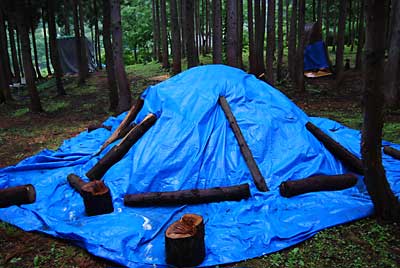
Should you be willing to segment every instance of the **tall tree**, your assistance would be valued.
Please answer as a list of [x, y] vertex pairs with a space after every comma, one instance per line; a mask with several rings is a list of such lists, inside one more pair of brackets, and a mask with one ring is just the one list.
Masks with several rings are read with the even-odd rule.
[[9, 85], [12, 81], [12, 77], [13, 77], [11, 70], [10, 60], [9, 55], [7, 38], [5, 21], [5, 17], [4, 16], [5, 12], [4, 3], [2, 3], [2, 7], [3, 6], [0, 10], [1, 14], [0, 21], [0, 42], [1, 42], [0, 46], [1, 50], [0, 51], [1, 65], [2, 63], [4, 70], [5, 68], [6, 80]]
[[158, 50], [158, 37], [156, 36], [157, 32], [157, 29], [156, 24], [157, 26], [156, 19], [156, 10], [155, 1], [157, 0], [152, 0], [152, 16], [153, 40], [153, 59], [156, 60], [157, 60]]
[[25, 77], [23, 65], [22, 56], [20, 36], [18, 29], [18, 27], [16, 27], [17, 44], [17, 51], [19, 64], [21, 67], [20, 69], [22, 77]]
[[237, 19], [238, 13], [237, 6], [238, 8], [237, 2], [238, 4], [237, 0], [227, 0], [227, 42], [226, 46], [227, 60], [227, 64], [234, 67], [239, 67], [238, 64], [238, 57], [237, 53], [238, 49], [238, 32], [237, 27], [238, 29]]
[[284, 50], [283, 43], [283, 0], [278, 0], [278, 35], [277, 39], [278, 39], [277, 59], [277, 81], [281, 81], [282, 80], [282, 76], [283, 54], [283, 48]]
[[338, 27], [337, 38], [336, 59], [336, 81], [339, 86], [343, 78], [343, 70], [344, 72], [343, 64], [344, 50], [345, 36], [346, 14], [348, 0], [340, 0], [339, 7], [339, 18]]
[[297, 89], [302, 92], [306, 91], [305, 90], [304, 79], [304, 58], [305, 40], [304, 36], [305, 20], [305, 0], [299, 0], [298, 17], [298, 44], [296, 62], [296, 81]]
[[244, 21], [243, 16], [243, 0], [237, 0], [237, 4], [238, 14], [237, 19], [238, 27], [237, 25], [238, 36], [237, 55], [238, 66], [239, 68], [243, 68], [243, 56], [242, 58], [243, 52], [243, 25]]
[[190, 68], [198, 65], [198, 55], [197, 50], [195, 44], [194, 18], [195, 9], [194, 0], [184, 0], [185, 4], [185, 9], [184, 13], [185, 19], [184, 28], [185, 26], [186, 48], [187, 62], [188, 66], [186, 67]]
[[162, 67], [166, 69], [169, 69], [170, 65], [169, 60], [168, 46], [167, 29], [168, 24], [167, 20], [166, 1], [167, 0], [160, 0], [160, 4], [161, 22], [161, 33], [162, 53]]
[[249, 45], [248, 43], [249, 51], [249, 71], [251, 74], [255, 74], [255, 47], [254, 34], [253, 5], [253, 0], [247, 0], [248, 13], [247, 18], [248, 16], [248, 35]]
[[386, 22], [385, 10], [386, 0], [377, 1], [375, 0], [365, 0], [366, 22], [367, 29], [366, 34], [366, 47], [364, 68], [364, 80], [363, 111], [364, 117], [362, 130], [361, 145], [361, 150], [365, 176], [364, 180], [375, 208], [375, 214], [379, 219], [392, 221], [393, 220], [400, 222], [400, 205], [396, 197], [391, 190], [388, 182], [386, 178], [385, 171], [382, 165], [382, 157], [381, 153], [383, 120], [383, 114], [384, 96], [383, 98], [384, 77], [385, 33]]
[[267, 26], [267, 40], [266, 61], [266, 80], [269, 84], [273, 85], [274, 84], [274, 80], [273, 65], [275, 53], [275, 44], [276, 40], [275, 29], [275, 0], [268, 0]]
[[55, 17], [55, 2], [52, 0], [47, 0], [47, 11], [48, 19], [49, 37], [50, 57], [56, 79], [56, 83], [57, 91], [58, 95], [65, 95], [66, 93], [64, 89], [62, 78], [63, 76], [63, 72], [61, 66], [58, 49], [57, 40], [56, 24]]
[[289, 42], [288, 43], [288, 63], [289, 73], [292, 80], [292, 81], [296, 81], [295, 73], [296, 65], [295, 58], [296, 60], [296, 43], [297, 23], [297, 0], [293, 0], [291, 9], [292, 11], [290, 22]]
[[85, 35], [84, 18], [85, 13], [84, 12], [84, 7], [83, 2], [80, 1], [82, 0], [76, 0], [78, 1], [79, 15], [79, 21], [80, 39], [79, 37], [82, 60], [81, 58], [80, 64], [82, 65], [80, 69], [83, 71], [79, 73], [79, 81], [80, 85], [85, 83], [85, 79], [89, 76], [88, 54], [87, 43]]
[[20, 67], [18, 60], [18, 56], [17, 52], [15, 36], [15, 20], [14, 15], [13, 13], [10, 17], [9, 15], [8, 24], [9, 41], [10, 45], [12, 58], [13, 67], [13, 71], [15, 78], [15, 79], [18, 83], [21, 80]]
[[3, 102], [12, 100], [9, 84], [11, 80], [10, 79], [7, 68], [8, 68], [7, 64], [9, 65], [8, 53], [7, 44], [7, 40], [5, 40], [6, 32], [4, 20], [4, 3], [0, 3], [0, 103]]
[[172, 70], [173, 74], [177, 74], [181, 72], [181, 48], [180, 31], [177, 4], [176, 0], [170, 0], [170, 9], [171, 23], [172, 41], [171, 45], [172, 45], [173, 66]]
[[254, 5], [255, 28], [255, 52], [254, 73], [257, 77], [264, 73], [265, 69], [263, 57], [265, 34], [265, 0], [259, 1], [261, 0], [255, 0]]
[[33, 112], [43, 112], [39, 96], [35, 83], [34, 67], [33, 67], [31, 51], [28, 28], [29, 29], [31, 22], [30, 16], [31, 8], [30, 3], [27, 3], [23, 0], [16, 0], [17, 19], [17, 23], [21, 42], [21, 49], [23, 61], [23, 67], [30, 98], [30, 110]]
[[213, 39], [212, 37], [213, 45], [213, 62], [214, 64], [218, 64], [222, 63], [222, 26], [221, 5], [221, 0], [212, 0], [213, 10], [212, 8], [213, 20]]
[[161, 36], [160, 31], [161, 33], [160, 16], [160, 6], [159, 1], [161, 0], [155, 0], [156, 18], [156, 30], [155, 34], [157, 38], [158, 54], [158, 61], [160, 62], [164, 61], [163, 60], [161, 45]]
[[42, 7], [41, 12], [42, 10], [42, 22], [43, 36], [45, 51], [46, 66], [48, 75], [51, 75], [52, 73], [50, 66], [49, 56], [48, 49], [47, 34], [46, 27], [45, 12], [45, 8]]
[[359, 14], [358, 33], [358, 42], [357, 47], [356, 58], [355, 69], [360, 70], [362, 66], [362, 53], [364, 45], [365, 37], [364, 17], [364, 0], [360, 0]]
[[111, 0], [111, 14], [112, 36], [112, 40], [114, 60], [114, 64], [119, 95], [118, 106], [118, 112], [121, 112], [129, 110], [131, 105], [131, 94], [127, 78], [124, 64], [123, 59], [122, 34], [121, 15], [120, 0]]
[[325, 38], [327, 45], [330, 45], [329, 41], [330, 27], [330, 12], [331, 0], [326, 0], [325, 13]]
[[78, 85], [81, 85], [85, 83], [86, 75], [86, 73], [84, 63], [84, 58], [83, 60], [84, 55], [82, 46], [84, 46], [84, 43], [82, 43], [80, 24], [79, 13], [80, 4], [80, 0], [72, 0], [73, 8], [72, 7], [73, 12], [74, 30], [75, 39], [76, 47], [76, 55], [78, 66], [78, 74], [79, 76], [78, 81]]
[[116, 80], [116, 75], [114, 69], [114, 65], [113, 52], [111, 38], [111, 22], [110, 1], [108, 0], [103, 0], [103, 44], [105, 52], [106, 70], [107, 74], [107, 78], [109, 89], [109, 93], [110, 111], [116, 111], [118, 106], [118, 88]]
[[318, 24], [322, 27], [322, 0], [317, 0], [317, 20]]
[[96, 58], [97, 67], [101, 70], [102, 68], [101, 54], [100, 37], [99, 29], [98, 24], [98, 12], [97, 1], [99, 0], [93, 0], [93, 4], [94, 22], [95, 40], [95, 49], [97, 57]]
[[65, 35], [70, 35], [71, 33], [70, 29], [69, 16], [69, 12], [68, 12], [70, 9], [69, 3], [67, 3], [71, 0], [63, 0], [64, 12], [62, 12], [62, 16], [64, 25], [64, 29]]
[[37, 47], [36, 37], [35, 30], [36, 32], [36, 27], [34, 23], [35, 23], [33, 18], [31, 18], [31, 29], [32, 43], [34, 55], [35, 67], [37, 78], [38, 79], [43, 79], [43, 77], [42, 77], [39, 65]]

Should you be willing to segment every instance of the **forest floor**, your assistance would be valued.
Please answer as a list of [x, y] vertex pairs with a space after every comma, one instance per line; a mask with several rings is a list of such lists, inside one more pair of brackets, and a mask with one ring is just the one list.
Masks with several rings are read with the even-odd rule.
[[[84, 87], [76, 87], [76, 77], [65, 77], [65, 86], [68, 96], [56, 97], [55, 83], [53, 79], [41, 82], [38, 87], [45, 113], [33, 114], [26, 108], [29, 100], [26, 90], [20, 90], [13, 92], [16, 102], [0, 105], [0, 168], [18, 163], [22, 159], [33, 155], [46, 148], [57, 149], [64, 140], [72, 137], [85, 130], [91, 124], [100, 123], [113, 114], [108, 112], [108, 101], [106, 77], [104, 71], [92, 74]], [[288, 249], [273, 254], [222, 267], [400, 267], [400, 226], [396, 224], [377, 224], [375, 219], [368, 218], [321, 231], [312, 238]], [[72, 245], [68, 242], [38, 233], [27, 233], [4, 222], [0, 222], [0, 267], [108, 267], [117, 265], [93, 256], [83, 249]], [[355, 71], [346, 71], [345, 80], [339, 90], [335, 89], [333, 77], [328, 77], [315, 80], [307, 80], [306, 93], [298, 93], [285, 81], [275, 86], [290, 98], [309, 115], [326, 117], [340, 122], [355, 129], [360, 129], [362, 120], [361, 109], [361, 75]], [[139, 95], [145, 88], [167, 78], [168, 74], [162, 71], [158, 64], [128, 66], [128, 72], [134, 97]], [[384, 138], [400, 144], [400, 110], [385, 111]]]

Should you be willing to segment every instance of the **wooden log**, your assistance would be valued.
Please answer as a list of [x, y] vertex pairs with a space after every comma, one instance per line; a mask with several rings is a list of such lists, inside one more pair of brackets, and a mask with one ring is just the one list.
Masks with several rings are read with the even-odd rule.
[[97, 162], [95, 166], [90, 169], [85, 175], [91, 180], [97, 180], [101, 179], [108, 169], [123, 158], [123, 157], [129, 150], [145, 133], [152, 125], [156, 122], [157, 118], [154, 114], [150, 114], [145, 117], [141, 123], [137, 125], [133, 128], [131, 130], [118, 145], [116, 145], [101, 159]]
[[103, 181], [97, 181], [87, 182], [83, 181], [80, 177], [74, 174], [69, 174], [67, 177], [69, 183], [75, 190], [79, 192], [83, 199], [85, 208], [85, 211], [88, 216], [92, 216], [97, 215], [106, 214], [110, 213], [114, 211], [110, 189], [105, 185]]
[[396, 159], [400, 160], [400, 151], [392, 147], [388, 146], [384, 146], [383, 150], [385, 154], [386, 154]]
[[36, 200], [36, 192], [34, 186], [31, 184], [26, 184], [28, 185], [24, 185], [6, 188], [4, 189], [0, 189], [0, 208], [5, 208], [14, 205], [30, 204], [35, 202]]
[[97, 155], [101, 153], [108, 145], [119, 139], [123, 137], [127, 134], [130, 129], [129, 130], [125, 129], [130, 127], [132, 121], [134, 120], [141, 109], [143, 107], [144, 101], [139, 97], [136, 101], [135, 105], [132, 106], [128, 113], [118, 127], [114, 132], [104, 143], [97, 154]]
[[288, 181], [282, 182], [279, 187], [280, 194], [285, 197], [290, 197], [302, 194], [311, 192], [324, 191], [333, 191], [346, 189], [354, 186], [357, 182], [357, 178], [354, 174], [348, 173], [350, 174], [334, 175], [322, 175], [314, 176], [298, 180]]
[[178, 267], [191, 267], [199, 265], [202, 263], [205, 257], [205, 243], [204, 239], [205, 235], [205, 231], [203, 218], [199, 215], [193, 214], [185, 214], [181, 219], [175, 222], [168, 227], [165, 233], [165, 241], [166, 263]]
[[364, 173], [362, 161], [357, 157], [345, 148], [340, 144], [326, 134], [319, 128], [310, 122], [309, 121], [306, 125], [307, 130], [311, 132], [325, 147], [329, 151], [346, 166], [352, 171], [362, 175]]
[[241, 185], [225, 187], [219, 187], [204, 189], [185, 190], [165, 192], [153, 192], [137, 194], [126, 194], [124, 198], [124, 205], [134, 207], [157, 206], [169, 206], [176, 205], [195, 204], [228, 201], [239, 201], [250, 197], [249, 184], [241, 184]]
[[221, 96], [219, 98], [219, 102], [227, 118], [231, 128], [239, 145], [241, 152], [250, 171], [251, 175], [258, 190], [264, 192], [269, 190], [265, 181], [255, 161], [251, 151], [246, 142], [244, 138], [240, 128], [235, 118], [225, 97]]
[[102, 124], [96, 124], [94, 125], [89, 125], [87, 128], [87, 130], [89, 133], [95, 130], [100, 128], [104, 128], [110, 131], [113, 128], [110, 126], [106, 126]]

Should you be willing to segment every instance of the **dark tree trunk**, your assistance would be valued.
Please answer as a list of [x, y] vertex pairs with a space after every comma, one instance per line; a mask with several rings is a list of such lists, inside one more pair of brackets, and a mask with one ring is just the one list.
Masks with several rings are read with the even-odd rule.
[[167, 19], [166, 2], [165, 1], [167, 0], [160, 0], [161, 21], [161, 33], [162, 53], [162, 67], [166, 69], [169, 69], [170, 65], [169, 60], [168, 46], [167, 31], [168, 24]]
[[242, 56], [243, 44], [243, 22], [244, 24], [243, 15], [243, 0], [237, 0], [238, 15], [237, 17], [238, 29], [237, 27], [238, 33], [238, 37], [237, 56], [238, 66], [239, 68], [243, 68], [243, 60]]
[[81, 1], [82, 0], [76, 0], [78, 1], [79, 13], [79, 20], [80, 38], [79, 38], [81, 45], [80, 45], [82, 60], [80, 61], [81, 67], [82, 72], [79, 73], [79, 84], [84, 84], [86, 79], [89, 75], [88, 58], [88, 51], [86, 43], [85, 31], [84, 24], [84, 6]]
[[7, 82], [9, 85], [12, 81], [13, 75], [11, 71], [11, 67], [9, 55], [7, 38], [5, 20], [3, 12], [4, 12], [3, 6], [0, 10], [0, 18], [0, 40], [1, 44], [0, 45], [1, 48], [0, 53], [3, 55], [0, 55], [1, 59], [2, 66], [5, 70]]
[[178, 17], [177, 4], [176, 0], [171, 0], [170, 3], [171, 26], [172, 37], [172, 41], [171, 45], [172, 45], [173, 66], [172, 70], [173, 74], [177, 74], [181, 72], [181, 48], [180, 33], [179, 22]]
[[49, 57], [48, 44], [47, 40], [46, 25], [45, 15], [44, 12], [45, 12], [43, 7], [42, 10], [42, 21], [43, 31], [43, 35], [45, 50], [46, 66], [48, 75], [52, 75], [52, 70], [51, 72]]
[[69, 15], [68, 17], [69, 12], [68, 11], [70, 7], [69, 2], [69, 0], [63, 0], [64, 6], [64, 12], [62, 12], [63, 16], [62, 14], [63, 19], [65, 35], [69, 36], [70, 35], [71, 35], [69, 19]]
[[304, 75], [304, 56], [305, 40], [304, 36], [305, 18], [305, 0], [299, 0], [298, 19], [298, 44], [296, 62], [296, 82], [297, 88], [300, 92], [304, 92], [305, 90]]
[[295, 63], [296, 55], [296, 43], [297, 23], [297, 0], [293, 0], [292, 3], [292, 12], [290, 22], [290, 29], [288, 47], [288, 59], [289, 73], [292, 80], [292, 81], [296, 81], [295, 71], [296, 67], [296, 61]]
[[158, 37], [156, 36], [157, 32], [156, 14], [156, 10], [155, 1], [157, 0], [152, 0], [152, 19], [153, 37], [153, 46], [152, 50], [153, 54], [153, 59], [156, 60], [157, 60], [158, 50], [158, 41], [157, 43]]
[[36, 43], [35, 30], [37, 29], [35, 29], [33, 20], [31, 20], [31, 28], [32, 42], [34, 55], [35, 67], [37, 78], [38, 80], [43, 79], [40, 69], [38, 59], [37, 47]]
[[286, 8], [285, 12], [286, 16], [286, 31], [285, 42], [287, 47], [288, 45], [289, 36], [290, 30], [289, 32], [290, 24], [290, 17], [289, 13], [290, 9], [289, 6], [290, 8], [290, 1], [288, 0], [286, 0]]
[[180, 21], [181, 39], [181, 54], [184, 59], [186, 56], [186, 41], [187, 39], [185, 33], [185, 17], [186, 1], [184, 0], [178, 0], [179, 4], [180, 16]]
[[48, 18], [49, 38], [50, 56], [54, 71], [56, 79], [57, 91], [58, 95], [65, 95], [66, 93], [64, 89], [62, 78], [63, 76], [63, 72], [61, 66], [58, 49], [57, 41], [57, 37], [55, 17], [55, 10], [54, 1], [52, 0], [47, 0], [47, 4], [48, 12], [47, 10]]
[[0, 3], [0, 103], [3, 102], [12, 100], [11, 92], [10, 89], [9, 85], [11, 81], [11, 79], [9, 75], [8, 70], [10, 62], [9, 63], [8, 55], [7, 40], [5, 40], [6, 35], [6, 31], [5, 26], [3, 14], [4, 9], [3, 8], [3, 3]]
[[283, 57], [283, 0], [278, 0], [278, 41], [277, 60], [277, 81], [281, 81], [283, 77], [282, 73]]
[[81, 35], [81, 31], [79, 25], [79, 12], [78, 14], [79, 2], [81, 0], [72, 0], [73, 8], [72, 7], [73, 11], [74, 31], [76, 47], [76, 54], [78, 66], [78, 70], [79, 76], [78, 81], [78, 85], [80, 85], [84, 84], [85, 80], [84, 72], [82, 48]]
[[197, 50], [195, 44], [194, 18], [195, 1], [193, 0], [184, 0], [185, 4], [185, 23], [184, 25], [185, 29], [186, 45], [186, 51], [188, 68], [194, 67], [198, 65], [198, 55]]
[[[13, 66], [13, 68], [15, 79], [18, 83], [19, 82], [21, 81], [20, 66], [18, 61], [18, 57], [16, 45], [15, 34], [14, 36], [15, 22], [13, 17], [13, 19], [9, 18], [8, 23], [8, 27], [9, 39], [11, 51]], [[14, 16], [14, 14], [11, 15]]]
[[268, 5], [267, 26], [267, 40], [266, 61], [266, 75], [265, 77], [267, 82], [272, 85], [274, 84], [274, 78], [273, 67], [275, 52], [275, 44], [276, 40], [275, 29], [275, 0], [268, 0]]
[[330, 46], [330, 41], [329, 43], [330, 38], [329, 33], [330, 35], [330, 12], [331, 0], [326, 0], [326, 7], [325, 12], [326, 10], [325, 19], [325, 39], [327, 47], [329, 44]]
[[238, 27], [237, 23], [238, 11], [237, 0], [227, 0], [227, 43], [226, 47], [227, 59], [227, 64], [234, 67], [239, 67], [238, 62], [237, 52], [238, 50]]
[[357, 47], [356, 58], [355, 69], [359, 70], [362, 68], [362, 64], [363, 50], [365, 38], [364, 15], [364, 0], [361, 0], [359, 14], [358, 34], [358, 42]]
[[109, 87], [109, 94], [110, 110], [115, 111], [118, 106], [118, 89], [116, 79], [116, 75], [114, 69], [114, 63], [112, 47], [111, 36], [111, 23], [110, 0], [103, 0], [103, 42], [105, 53], [106, 68], [108, 85]]
[[161, 33], [160, 18], [160, 7], [159, 0], [155, 0], [156, 19], [156, 30], [155, 34], [157, 39], [158, 55], [158, 61], [162, 63], [163, 59], [161, 48], [161, 36], [160, 31]]
[[322, 28], [322, 5], [321, 1], [323, 0], [316, 0], [318, 1], [317, 4], [317, 21], [319, 25], [321, 25]]
[[388, 182], [386, 178], [385, 171], [382, 165], [382, 157], [381, 153], [383, 120], [383, 110], [384, 100], [383, 95], [384, 79], [385, 31], [386, 24], [385, 19], [385, 6], [388, 2], [384, 0], [381, 1], [365, 0], [366, 22], [367, 29], [366, 34], [366, 47], [364, 68], [364, 83], [363, 106], [364, 119], [362, 130], [361, 150], [364, 167], [365, 176], [364, 180], [375, 208], [375, 214], [380, 220], [395, 221], [400, 221], [400, 205], [398, 200], [391, 190]]
[[312, 19], [314, 23], [316, 20], [316, 4], [315, 0], [312, 0]]
[[201, 49], [200, 40], [200, 14], [199, 16], [200, 10], [200, 1], [198, 0], [196, 0], [194, 1], [195, 5], [195, 11], [194, 15], [195, 25], [195, 45], [198, 56], [200, 53], [200, 47]]
[[221, 0], [212, 0], [213, 8], [213, 39], [213, 63], [216, 64], [221, 64], [222, 62], [222, 27], [221, 6]]
[[254, 5], [255, 27], [255, 60], [254, 64], [255, 64], [254, 73], [257, 77], [258, 76], [262, 75], [265, 71], [263, 52], [264, 51], [265, 17], [265, 1], [255, 0]]
[[344, 51], [345, 35], [346, 15], [347, 5], [347, 1], [349, 0], [340, 0], [339, 9], [339, 18], [338, 27], [337, 38], [336, 59], [336, 82], [338, 86], [340, 85], [343, 78], [344, 67], [343, 64]]
[[35, 79], [34, 68], [32, 63], [32, 59], [28, 28], [30, 25], [29, 13], [31, 9], [30, 5], [26, 4], [24, 0], [16, 0], [17, 8], [17, 21], [21, 43], [22, 50], [23, 66], [25, 76], [30, 98], [31, 103], [30, 108], [32, 112], [43, 112], [39, 96], [35, 83]]
[[254, 31], [253, 12], [253, 0], [247, 0], [248, 12], [248, 35], [249, 45], [248, 43], [249, 51], [249, 73], [254, 74], [255, 74], [255, 54]]
[[392, 0], [392, 18], [391, 35], [390, 42], [388, 45], [388, 59], [385, 68], [385, 73], [386, 89], [385, 91], [387, 100], [390, 105], [400, 104], [400, 55], [400, 0]]
[[118, 112], [121, 112], [129, 110], [131, 106], [131, 94], [125, 70], [123, 59], [122, 34], [121, 16], [120, 9], [120, 0], [111, 0], [111, 15], [112, 35], [112, 39], [114, 62], [114, 66], [119, 93], [118, 108]]

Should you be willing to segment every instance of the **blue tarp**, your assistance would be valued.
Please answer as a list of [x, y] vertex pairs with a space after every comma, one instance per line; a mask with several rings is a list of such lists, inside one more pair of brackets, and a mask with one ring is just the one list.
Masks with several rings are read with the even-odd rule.
[[306, 71], [313, 70], [317, 70], [330, 67], [329, 66], [328, 59], [327, 53], [326, 55], [325, 45], [323, 41], [320, 41], [307, 45], [304, 51], [304, 70]]
[[[165, 264], [164, 245], [164, 232], [169, 225], [186, 213], [196, 213], [204, 216], [206, 228], [206, 257], [202, 266], [234, 262], [277, 251], [303, 241], [322, 229], [368, 216], [373, 212], [373, 207], [361, 178], [355, 187], [343, 191], [310, 193], [290, 198], [284, 198], [279, 195], [278, 187], [281, 181], [298, 179], [317, 174], [338, 174], [348, 171], [305, 129], [304, 124], [310, 120], [359, 157], [360, 133], [328, 119], [310, 118], [278, 90], [238, 69], [220, 65], [211, 65], [191, 69], [148, 89], [143, 93], [144, 105], [135, 122], [141, 121], [148, 113], [155, 113], [158, 119], [154, 126], [139, 140], [123, 159], [112, 167], [104, 176], [104, 180], [111, 190], [115, 209], [114, 213], [89, 217], [85, 216], [82, 198], [67, 184], [67, 174], [74, 173], [86, 179], [85, 174], [112, 146], [108, 147], [100, 156], [93, 156], [112, 132], [105, 129], [99, 129], [90, 133], [84, 132], [73, 138], [65, 141], [57, 151], [46, 150], [15, 165], [0, 170], [0, 188], [31, 183], [37, 188], [37, 203], [0, 209], [0, 219], [15, 225], [27, 231], [38, 231], [69, 240], [94, 254], [131, 267]], [[225, 202], [195, 205], [141, 208], [131, 208], [123, 206], [123, 196], [127, 193], [137, 193], [153, 191], [166, 191], [236, 185], [243, 183], [250, 183], [252, 198], [238, 202]], [[271, 191], [259, 192], [255, 187], [238, 145], [218, 101], [220, 95], [226, 97]], [[399, 197], [400, 191], [400, 162], [384, 155], [383, 160], [391, 187]], [[126, 114], [111, 118], [104, 122], [115, 130]]]

